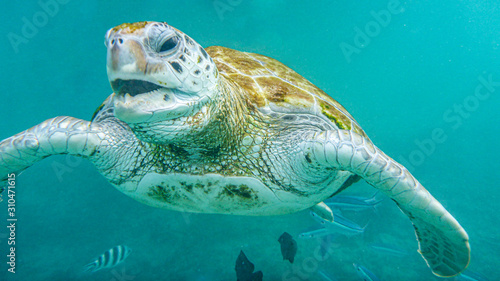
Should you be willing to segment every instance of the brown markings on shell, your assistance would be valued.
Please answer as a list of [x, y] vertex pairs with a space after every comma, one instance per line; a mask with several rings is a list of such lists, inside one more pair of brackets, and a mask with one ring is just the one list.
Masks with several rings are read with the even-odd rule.
[[148, 196], [158, 201], [168, 203], [174, 205], [178, 205], [179, 200], [187, 200], [192, 201], [189, 197], [182, 193], [178, 190], [184, 190], [192, 194], [194, 188], [200, 189], [206, 194], [210, 193], [211, 189], [212, 183], [206, 184], [208, 185], [197, 183], [193, 184], [182, 181], [178, 185], [174, 184], [168, 184], [163, 182], [159, 185], [156, 185], [149, 188]]
[[157, 200], [160, 201], [168, 203], [173, 204], [179, 199], [179, 196], [175, 191], [174, 187], [168, 185], [164, 186], [162, 185], [159, 185], [151, 187], [147, 195], [152, 198]]
[[112, 31], [117, 32], [130, 33], [134, 33], [138, 30], [141, 30], [151, 22], [145, 21], [141, 21], [143, 22], [128, 23], [124, 23], [113, 28]]
[[264, 77], [259, 77], [255, 79], [262, 89], [266, 95], [267, 100], [272, 102], [279, 106], [286, 108], [300, 108], [302, 112], [306, 109], [313, 107], [315, 103], [313, 96], [309, 93], [304, 90], [284, 81], [279, 78], [272, 76], [268, 76]]
[[230, 74], [226, 76], [228, 77], [234, 81], [247, 93], [252, 104], [256, 105], [257, 107], [261, 107], [266, 105], [266, 98], [261, 92], [255, 80], [250, 77], [236, 74]]
[[228, 74], [237, 73], [236, 70], [232, 69], [228, 64], [224, 63], [224, 62], [217, 59], [214, 59], [214, 63], [215, 62], [220, 73]]
[[[308, 112], [312, 114], [319, 112], [337, 126], [342, 129], [352, 130], [366, 137], [367, 137], [363, 130], [355, 123], [350, 120], [354, 120], [344, 107], [323, 91], [303, 77], [282, 63], [274, 59], [262, 55], [251, 53], [246, 53], [219, 46], [214, 46], [206, 48], [207, 53], [212, 57], [220, 72], [223, 76], [232, 80], [242, 87], [248, 94], [249, 101], [258, 107], [262, 107], [270, 103], [283, 107], [286, 111], [303, 112]], [[316, 98], [318, 109], [314, 108], [315, 100]]]
[[256, 200], [258, 199], [258, 195], [254, 194], [253, 190], [246, 185], [244, 184], [237, 185], [231, 184], [226, 184], [219, 195], [220, 196], [232, 197], [236, 197], [240, 199], [247, 200], [253, 199]]
[[259, 195], [246, 184], [227, 184], [223, 186], [215, 186], [217, 183], [208, 182], [207, 184], [199, 183], [194, 183], [179, 182], [179, 186], [163, 183], [150, 187], [147, 195], [151, 198], [162, 203], [172, 204], [170, 205], [179, 206], [179, 200], [190, 201], [195, 204], [193, 200], [184, 194], [180, 193], [177, 189], [181, 189], [191, 193], [196, 189], [202, 190], [205, 194], [210, 194], [213, 190], [214, 187], [218, 189], [219, 191], [216, 197], [217, 199], [221, 200], [213, 206], [219, 209], [226, 211], [231, 211], [233, 207], [227, 207], [227, 202], [229, 201], [238, 202], [242, 209], [251, 206], [261, 206], [267, 203], [259, 200]]
[[[235, 69], [239, 72], [250, 76], [261, 75], [272, 75], [272, 73], [261, 65], [259, 62], [242, 52], [231, 49], [218, 46], [212, 46], [205, 49], [212, 58], [221, 72], [224, 72], [228, 74], [235, 73]], [[233, 69], [226, 69], [231, 68]]]

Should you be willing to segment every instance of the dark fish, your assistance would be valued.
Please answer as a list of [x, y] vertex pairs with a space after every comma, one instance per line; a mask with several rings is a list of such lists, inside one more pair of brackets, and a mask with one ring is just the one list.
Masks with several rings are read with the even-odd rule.
[[289, 260], [291, 264], [292, 263], [293, 263], [297, 250], [297, 244], [295, 240], [293, 239], [291, 235], [286, 232], [284, 232], [280, 237], [278, 240], [281, 246], [281, 251], [283, 258], [283, 260]]
[[264, 274], [260, 271], [254, 273], [254, 264], [249, 261], [243, 251], [240, 251], [240, 253], [236, 261], [235, 269], [237, 277], [237, 281], [262, 281], [263, 275]]
[[101, 255], [97, 258], [93, 262], [86, 265], [84, 271], [87, 272], [95, 272], [101, 269], [106, 268], [111, 268], [119, 264], [125, 260], [129, 256], [131, 249], [124, 245], [120, 245], [112, 248], [107, 251]]
[[263, 275], [262, 271], [257, 271], [259, 272], [255, 272], [253, 275], [253, 277], [252, 281], [262, 281], [263, 279]]

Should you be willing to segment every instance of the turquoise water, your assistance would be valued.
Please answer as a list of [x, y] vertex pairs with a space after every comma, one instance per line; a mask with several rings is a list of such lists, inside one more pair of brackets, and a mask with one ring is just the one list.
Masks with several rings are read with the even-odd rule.
[[[500, 119], [500, 27], [499, 6], [496, 1], [401, 1], [389, 21], [377, 24], [372, 13], [387, 9], [389, 1], [328, 2], [235, 0], [205, 1], [93, 1], [60, 2], [48, 15], [37, 1], [2, 2], [3, 22], [1, 29], [1, 66], [0, 140], [52, 117], [66, 115], [89, 120], [96, 107], [111, 93], [106, 75], [104, 37], [106, 30], [121, 23], [148, 20], [165, 21], [188, 34], [203, 46], [218, 45], [267, 55], [283, 62], [324, 90], [346, 107], [376, 144], [389, 155], [406, 164], [415, 176], [457, 219], [470, 235], [472, 257], [469, 270], [485, 276], [490, 280], [500, 280], [500, 215], [497, 209], [500, 192], [498, 188]], [[295, 236], [316, 224], [306, 211], [290, 215], [271, 217], [246, 217], [180, 213], [151, 208], [132, 200], [114, 189], [88, 162], [56, 155], [36, 164], [18, 177], [16, 200], [16, 274], [7, 272], [7, 207], [4, 200], [0, 205], [0, 280], [235, 280], [234, 263], [241, 249], [263, 274], [265, 280], [321, 280], [320, 271], [340, 280], [359, 280], [352, 263], [362, 264], [383, 280], [436, 280], [419, 255], [411, 223], [390, 200], [384, 200], [377, 215], [369, 213], [351, 214], [360, 222], [370, 222], [363, 236], [335, 240], [331, 246], [332, 254], [325, 260], [313, 259], [319, 241], [297, 239], [298, 251], [294, 265], [282, 260], [277, 238], [285, 231]], [[78, 276], [83, 266], [108, 249], [121, 243], [134, 249], [126, 261], [114, 269], [100, 271], [90, 276]], [[407, 256], [397, 258], [369, 247], [373, 243], [382, 243], [407, 252]], [[363, 181], [349, 188], [347, 193], [370, 196], [374, 190]], [[477, 87], [484, 84], [484, 79], [493, 81], [480, 98], [474, 96]], [[22, 31], [26, 21], [39, 24], [36, 30]], [[369, 31], [364, 40], [360, 39], [356, 28]], [[431, 140], [437, 129], [441, 134], [439, 141]], [[64, 174], [54, 172], [60, 166], [65, 166]], [[418, 144], [433, 142], [433, 149]]]

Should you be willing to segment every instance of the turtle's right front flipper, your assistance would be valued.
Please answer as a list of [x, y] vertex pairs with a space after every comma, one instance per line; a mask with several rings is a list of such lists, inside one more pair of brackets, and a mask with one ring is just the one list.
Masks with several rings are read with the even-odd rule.
[[97, 148], [105, 140], [105, 134], [101, 131], [101, 127], [93, 123], [72, 117], [61, 116], [55, 118], [49, 119], [29, 129], [15, 135], [0, 142], [0, 181], [1, 187], [5, 187], [5, 182], [7, 178], [8, 174], [20, 172], [46, 157], [58, 154], [69, 154], [77, 156], [88, 157], [94, 154]]
[[376, 147], [367, 139], [355, 132], [344, 130], [320, 132], [316, 134], [302, 144], [304, 153], [314, 164], [351, 172], [360, 176], [373, 186], [391, 198], [413, 223], [419, 244], [419, 251], [435, 275], [443, 277], [452, 277], [466, 269], [470, 260], [470, 248], [467, 234], [457, 221], [404, 167], [386, 155]]

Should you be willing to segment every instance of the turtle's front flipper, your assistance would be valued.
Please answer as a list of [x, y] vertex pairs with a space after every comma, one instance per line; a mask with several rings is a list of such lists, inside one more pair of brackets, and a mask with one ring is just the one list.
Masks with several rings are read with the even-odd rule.
[[312, 158], [322, 165], [352, 172], [362, 177], [369, 183], [387, 195], [396, 202], [399, 207], [410, 219], [413, 223], [419, 244], [419, 250], [434, 274], [444, 277], [449, 277], [457, 275], [467, 267], [470, 259], [470, 250], [467, 233], [460, 225], [430, 193], [401, 165], [386, 155], [365, 138], [351, 131], [340, 130], [317, 133], [310, 140], [303, 143], [302, 148], [307, 157]]
[[69, 154], [77, 156], [88, 157], [94, 153], [105, 137], [99, 126], [90, 122], [78, 119], [72, 117], [60, 116], [45, 121], [29, 129], [15, 135], [0, 142], [0, 184], [4, 187], [8, 174], [13, 173], [18, 173], [46, 157], [57, 154]]

